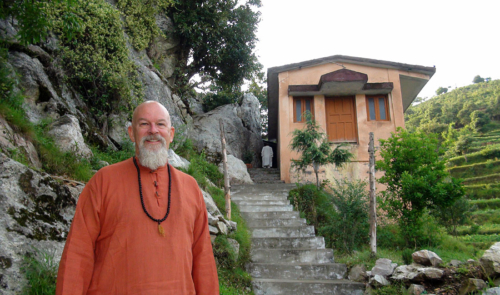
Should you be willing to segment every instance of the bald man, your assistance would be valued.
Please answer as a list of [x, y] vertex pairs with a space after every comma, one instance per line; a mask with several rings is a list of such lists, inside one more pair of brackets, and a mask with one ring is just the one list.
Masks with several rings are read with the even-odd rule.
[[79, 197], [74, 218], [68, 236], [59, 267], [56, 294], [107, 294], [176, 294], [219, 294], [218, 278], [209, 233], [206, 208], [201, 191], [193, 178], [168, 165], [168, 149], [175, 133], [167, 109], [158, 102], [148, 101], [138, 106], [134, 111], [132, 124], [128, 129], [129, 138], [135, 143], [135, 157], [99, 170], [87, 184]]

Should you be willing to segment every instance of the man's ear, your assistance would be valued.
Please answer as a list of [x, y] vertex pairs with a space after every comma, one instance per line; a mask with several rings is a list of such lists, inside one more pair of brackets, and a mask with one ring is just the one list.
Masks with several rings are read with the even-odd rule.
[[136, 142], [135, 141], [133, 130], [132, 125], [130, 125], [127, 130], [130, 138], [132, 142]]
[[173, 140], [175, 132], [175, 128], [173, 127], [171, 127], [170, 138], [170, 143], [174, 141]]

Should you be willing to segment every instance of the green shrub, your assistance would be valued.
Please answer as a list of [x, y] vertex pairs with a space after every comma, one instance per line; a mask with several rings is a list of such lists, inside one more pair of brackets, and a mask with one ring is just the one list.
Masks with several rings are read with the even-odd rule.
[[220, 187], [223, 185], [223, 174], [219, 171], [217, 166], [207, 161], [203, 152], [200, 155], [196, 154], [191, 157], [190, 161], [190, 165], [187, 171], [187, 173], [194, 177], [202, 188], [206, 189], [209, 185], [208, 179], [217, 186]]
[[288, 198], [296, 210], [303, 213], [308, 223], [315, 226], [316, 230], [320, 225], [330, 225], [331, 217], [334, 213], [334, 209], [331, 203], [331, 196], [321, 189], [318, 189], [315, 185], [311, 184], [301, 185], [297, 184], [297, 188], [290, 191]]
[[377, 226], [377, 246], [382, 248], [389, 249], [402, 249], [404, 246], [404, 241], [401, 236], [399, 228], [396, 224], [387, 224], [389, 225]]
[[34, 249], [34, 253], [28, 253], [25, 257], [21, 269], [28, 283], [22, 290], [22, 295], [51, 295], [55, 294], [57, 272], [58, 268], [58, 264], [54, 259], [54, 254], [41, 250]]
[[358, 181], [336, 181], [336, 186], [329, 187], [332, 190], [331, 201], [335, 210], [325, 209], [321, 207], [317, 207], [317, 211], [325, 211], [325, 214], [331, 214], [328, 224], [323, 223], [318, 230], [319, 234], [323, 235], [328, 245], [332, 245], [337, 250], [349, 253], [360, 248], [368, 243], [369, 235], [368, 210], [367, 201], [366, 182]]
[[402, 251], [402, 259], [404, 263], [404, 264], [408, 265], [412, 263], [413, 257], [412, 259], [413, 250], [407, 248]]

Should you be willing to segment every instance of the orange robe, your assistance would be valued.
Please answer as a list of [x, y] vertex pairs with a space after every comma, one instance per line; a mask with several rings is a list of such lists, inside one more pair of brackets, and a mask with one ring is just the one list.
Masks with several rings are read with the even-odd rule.
[[[80, 195], [59, 267], [56, 294], [122, 295], [129, 294], [173, 294], [177, 295], [190, 294], [219, 294], [218, 278], [209, 233], [206, 207], [201, 192], [194, 178], [170, 167], [172, 181], [170, 214], [162, 224], [166, 235], [161, 237], [158, 231], [158, 224], [149, 218], [142, 209], [139, 193], [137, 172], [132, 159], [103, 168], [90, 180]], [[153, 171], [139, 165], [145, 206], [151, 216], [157, 219], [163, 218], [167, 210], [168, 196], [168, 175], [166, 166]]]

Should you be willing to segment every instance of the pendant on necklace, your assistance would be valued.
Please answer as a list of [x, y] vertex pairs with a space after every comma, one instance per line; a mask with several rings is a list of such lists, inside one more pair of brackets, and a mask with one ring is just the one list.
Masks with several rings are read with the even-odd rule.
[[159, 234], [161, 237], [165, 237], [165, 232], [163, 228], [159, 222], [158, 224], [158, 228]]

